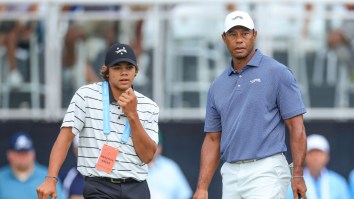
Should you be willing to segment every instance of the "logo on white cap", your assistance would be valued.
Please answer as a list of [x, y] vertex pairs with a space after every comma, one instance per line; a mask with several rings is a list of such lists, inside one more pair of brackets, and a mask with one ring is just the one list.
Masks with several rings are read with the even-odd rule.
[[245, 27], [249, 29], [254, 29], [254, 23], [252, 19], [248, 13], [241, 11], [235, 11], [228, 14], [225, 19], [224, 30], [224, 32], [226, 32], [230, 30], [232, 28], [236, 26], [241, 26]]

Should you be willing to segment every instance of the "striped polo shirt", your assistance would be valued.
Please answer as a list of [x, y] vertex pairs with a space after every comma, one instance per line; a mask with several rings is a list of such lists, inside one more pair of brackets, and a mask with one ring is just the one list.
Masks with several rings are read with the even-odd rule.
[[285, 125], [284, 120], [288, 119], [306, 112], [300, 91], [294, 76], [288, 67], [278, 62], [272, 58], [262, 54], [258, 49], [246, 66], [240, 71], [235, 71], [231, 65], [212, 83], [208, 92], [204, 132], [221, 132], [221, 139], [220, 154], [221, 159], [227, 162], [235, 162], [241, 160], [257, 159], [267, 157], [287, 150], [285, 142]]
[[[127, 119], [124, 113], [115, 100], [110, 89], [110, 133], [107, 137], [103, 132], [102, 82], [91, 84], [79, 88], [73, 97], [66, 113], [61, 127], [72, 127], [72, 131], [75, 135], [79, 135], [78, 156], [77, 168], [80, 173], [85, 176], [95, 177], [108, 177], [117, 179], [126, 178], [134, 178], [139, 181], [146, 180], [148, 172], [148, 167], [137, 155], [131, 137], [130, 137], [126, 143], [122, 143], [121, 140]], [[134, 91], [138, 101], [137, 108], [138, 115], [141, 123], [146, 132], [154, 142], [158, 143], [158, 121], [159, 107], [152, 100], [136, 91]], [[119, 148], [119, 153], [114, 164], [112, 172], [108, 174], [95, 168], [100, 152], [104, 144]]]

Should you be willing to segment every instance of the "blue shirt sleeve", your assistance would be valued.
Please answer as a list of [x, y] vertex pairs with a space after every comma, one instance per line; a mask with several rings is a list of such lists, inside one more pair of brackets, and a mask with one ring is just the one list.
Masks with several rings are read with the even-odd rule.
[[283, 119], [288, 119], [298, 115], [303, 114], [306, 112], [305, 105], [304, 105], [301, 93], [294, 76], [291, 71], [287, 68], [284, 68], [281, 74], [279, 74], [280, 76], [279, 81], [279, 86], [278, 90], [277, 101], [280, 111], [280, 113]]
[[207, 97], [206, 110], [205, 122], [204, 131], [207, 132], [222, 132], [221, 118], [219, 113], [216, 108], [216, 106], [213, 95], [213, 84], [212, 84], [209, 89]]

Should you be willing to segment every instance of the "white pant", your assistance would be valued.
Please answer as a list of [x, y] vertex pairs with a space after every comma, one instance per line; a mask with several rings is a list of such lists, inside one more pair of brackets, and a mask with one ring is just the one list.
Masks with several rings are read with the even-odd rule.
[[281, 153], [253, 162], [241, 163], [224, 163], [221, 169], [222, 181], [223, 184], [222, 199], [285, 199], [291, 176], [289, 167], [285, 156]]

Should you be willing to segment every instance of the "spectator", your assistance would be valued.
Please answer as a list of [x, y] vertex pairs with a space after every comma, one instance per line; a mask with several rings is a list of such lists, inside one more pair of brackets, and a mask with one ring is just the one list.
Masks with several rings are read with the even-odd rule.
[[[315, 134], [308, 136], [307, 141], [307, 154], [305, 164], [304, 175], [304, 179], [307, 187], [307, 191], [306, 195], [308, 199], [349, 199], [349, 191], [346, 179], [335, 172], [326, 168], [330, 158], [329, 155], [330, 148], [329, 144], [327, 140], [324, 136]], [[292, 199], [293, 195], [289, 187], [287, 195], [287, 199]]]
[[[192, 195], [192, 191], [188, 182], [178, 164], [172, 160], [162, 155], [163, 146], [162, 145], [163, 140], [162, 139], [162, 134], [160, 130], [159, 135], [159, 143], [153, 160], [149, 164], [149, 173], [147, 181], [149, 186], [152, 199], [190, 199]], [[168, 178], [165, 177], [168, 176]]]
[[[26, 50], [28, 49], [29, 41], [31, 35], [36, 29], [37, 23], [33, 21], [29, 21], [25, 20], [20, 20], [12, 21], [14, 20], [4, 21], [0, 21], [0, 45], [4, 45], [6, 48], [6, 53], [7, 63], [9, 70], [8, 80], [12, 88], [19, 88], [23, 80], [23, 76], [18, 68], [17, 61], [17, 57], [26, 57]], [[14, 12], [20, 14], [26, 12], [38, 12], [38, 5], [36, 4], [10, 5], [0, 4], [0, 12]], [[23, 50], [18, 52], [19, 47]]]
[[[63, 188], [64, 192], [68, 198], [69, 199], [83, 199], [84, 178], [78, 171], [76, 165], [62, 175], [60, 177], [63, 183]], [[75, 136], [75, 137], [72, 144], [72, 150], [76, 158], [77, 158], [78, 154], [78, 136]]]
[[[329, 48], [334, 51], [338, 58], [338, 62], [345, 64], [350, 70], [350, 72], [354, 70], [354, 48], [353, 44], [354, 40], [354, 18], [349, 18], [351, 19], [343, 19], [342, 24], [339, 28], [332, 30], [328, 33], [327, 42]], [[346, 16], [352, 16], [354, 13], [354, 3], [347, 3], [345, 4], [346, 10]]]
[[[27, 133], [19, 132], [11, 137], [9, 148], [6, 153], [9, 165], [4, 167], [0, 169], [0, 199], [18, 199], [22, 198], [31, 199], [37, 199], [37, 195], [35, 190], [37, 186], [39, 186], [45, 177], [48, 169], [44, 166], [36, 163], [35, 158], [35, 150], [32, 141], [30, 137]], [[61, 184], [57, 182], [58, 199], [64, 199], [66, 198], [62, 190]]]

